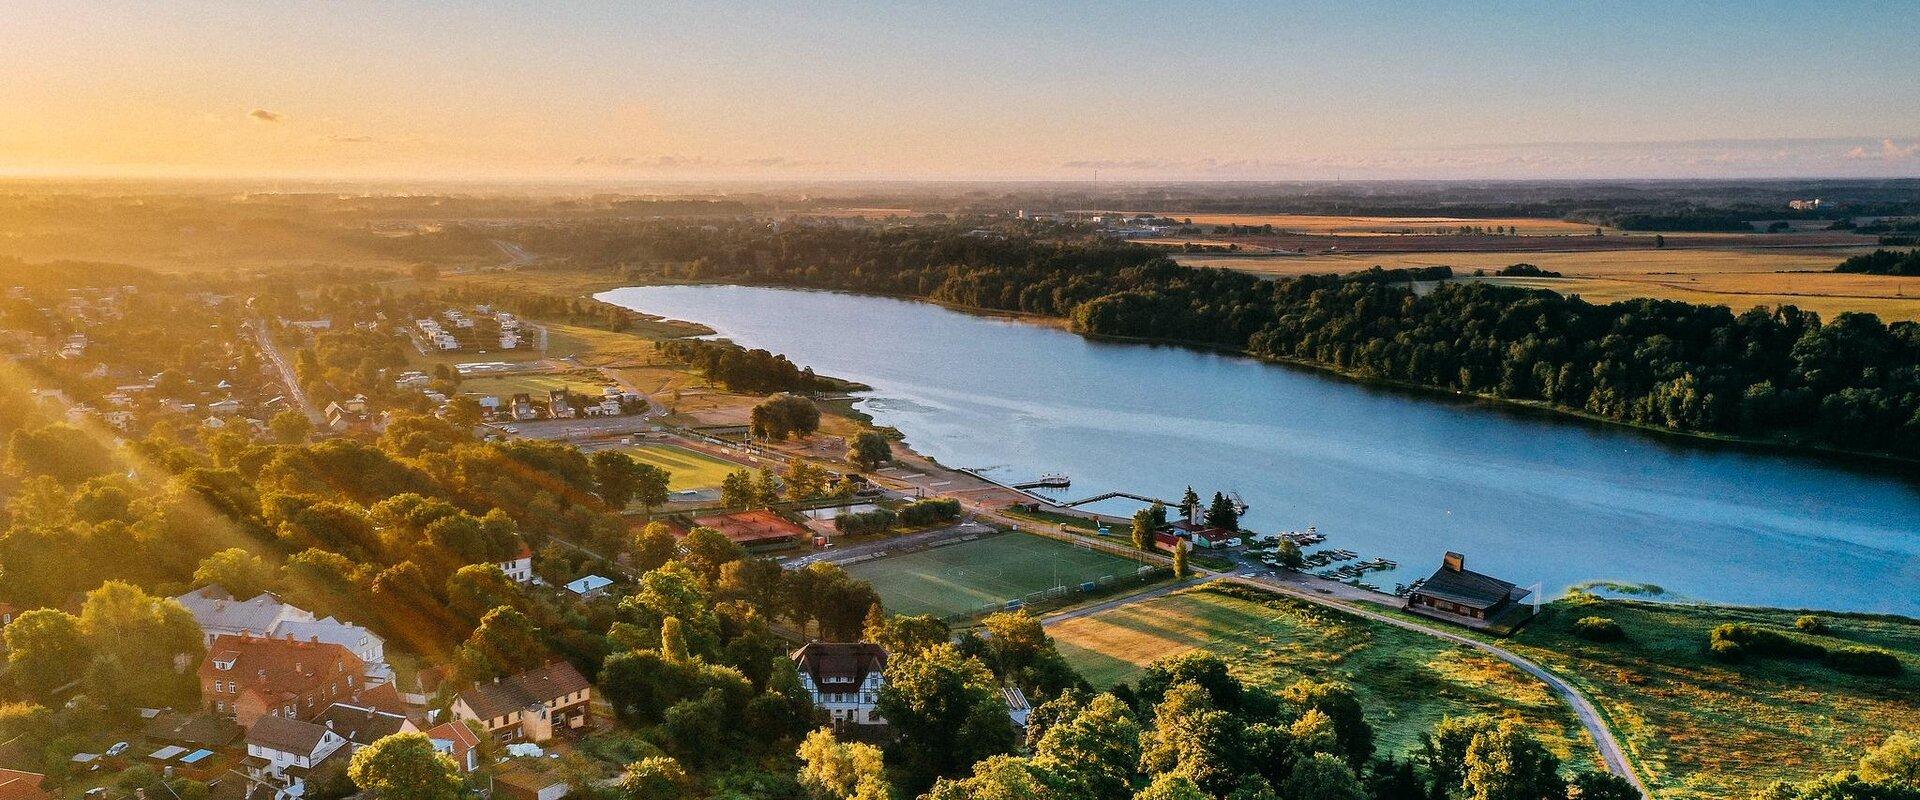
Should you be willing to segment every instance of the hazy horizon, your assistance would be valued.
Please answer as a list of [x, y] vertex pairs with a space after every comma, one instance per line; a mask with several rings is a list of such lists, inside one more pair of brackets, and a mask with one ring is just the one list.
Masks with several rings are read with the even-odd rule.
[[157, 8], [113, 2], [72, 5], [29, 0], [0, 32], [0, 69], [17, 78], [0, 86], [0, 176], [47, 178], [544, 181], [830, 180], [1107, 181], [1573, 180], [1920, 176], [1920, 84], [1905, 74], [1907, 48], [1920, 24], [1910, 9], [1849, 2], [1809, 12], [1788, 3], [1587, 6], [1350, 4], [1291, 7], [1221, 1], [1165, 10], [1072, 11], [1015, 4], [909, 7], [864, 4], [533, 7], [410, 3], [264, 7], [204, 0]]

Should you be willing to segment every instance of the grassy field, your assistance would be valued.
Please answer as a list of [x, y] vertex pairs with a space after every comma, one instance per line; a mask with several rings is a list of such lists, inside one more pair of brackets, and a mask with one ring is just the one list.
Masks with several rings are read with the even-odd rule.
[[553, 389], [568, 388], [571, 392], [598, 398], [606, 384], [605, 377], [593, 369], [562, 373], [547, 373], [492, 375], [465, 378], [461, 381], [460, 391], [465, 394], [493, 395], [505, 398], [520, 392], [543, 395]]
[[899, 614], [932, 614], [943, 617], [967, 613], [1056, 586], [1074, 586], [1106, 576], [1130, 576], [1139, 568], [1138, 562], [1034, 535], [1013, 533], [873, 560], [846, 567], [851, 576], [870, 582], [883, 599], [889, 612]]
[[1355, 687], [1379, 736], [1382, 753], [1404, 753], [1418, 746], [1418, 737], [1444, 716], [1480, 713], [1525, 719], [1559, 756], [1583, 765], [1592, 763], [1592, 745], [1567, 708], [1536, 680], [1490, 656], [1387, 625], [1369, 622], [1296, 600], [1239, 589], [1204, 586], [1062, 622], [1048, 628], [1064, 657], [1100, 688], [1133, 679], [1153, 660], [1201, 648], [1224, 657], [1243, 679], [1276, 687], [1303, 678], [1342, 681]]
[[666, 469], [672, 476], [668, 487], [673, 491], [718, 487], [726, 475], [745, 467], [718, 459], [679, 446], [660, 444], [651, 444], [629, 448], [624, 451], [637, 461]]
[[1574, 294], [1597, 303], [1648, 297], [1730, 307], [1737, 311], [1759, 306], [1795, 305], [1829, 318], [1846, 310], [1873, 313], [1886, 320], [1920, 320], [1920, 278], [1840, 274], [1828, 270], [1859, 249], [1674, 249], [1538, 253], [1488, 252], [1351, 253], [1302, 256], [1258, 257], [1221, 254], [1189, 254], [1175, 257], [1183, 264], [1234, 269], [1271, 276], [1352, 272], [1372, 267], [1451, 266], [1464, 276], [1479, 268], [1490, 272], [1515, 263], [1528, 263], [1562, 274], [1564, 278], [1484, 278], [1491, 281]]
[[[1800, 612], [1665, 604], [1620, 600], [1564, 600], [1553, 605], [1554, 614], [1524, 628], [1508, 643], [1513, 649], [1552, 668], [1587, 691], [1611, 721], [1660, 799], [1702, 800], [1744, 797], [1778, 779], [1800, 781], [1847, 766], [1894, 730], [1920, 728], [1920, 620], [1825, 614], [1832, 635], [1806, 637], [1829, 647], [1851, 644], [1877, 647], [1900, 653], [1906, 672], [1897, 678], [1850, 676], [1814, 662], [1764, 658], [1729, 666], [1704, 655], [1709, 630], [1722, 623], [1739, 621], [1790, 632]], [[1573, 622], [1589, 615], [1613, 619], [1626, 631], [1626, 641], [1601, 645], [1571, 635]]]

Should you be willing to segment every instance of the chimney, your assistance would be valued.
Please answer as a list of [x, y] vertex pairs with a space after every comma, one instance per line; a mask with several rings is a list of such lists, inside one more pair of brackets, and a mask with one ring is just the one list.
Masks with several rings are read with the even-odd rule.
[[1464, 555], [1450, 551], [1445, 553], [1443, 564], [1444, 568], [1448, 571], [1457, 573], [1464, 571]]

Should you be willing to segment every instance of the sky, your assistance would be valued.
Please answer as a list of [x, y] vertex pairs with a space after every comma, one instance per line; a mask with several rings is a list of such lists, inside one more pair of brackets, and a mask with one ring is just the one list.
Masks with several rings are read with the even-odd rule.
[[1920, 35], [1920, 2], [1727, 3], [1395, 2], [1274, 3], [824, 2], [785, 3], [203, 2], [140, 3], [8, 0], [0, 32], [0, 175], [55, 176], [553, 179], [792, 178], [1220, 180], [1486, 178], [1920, 176], [1920, 79], [1912, 54]]

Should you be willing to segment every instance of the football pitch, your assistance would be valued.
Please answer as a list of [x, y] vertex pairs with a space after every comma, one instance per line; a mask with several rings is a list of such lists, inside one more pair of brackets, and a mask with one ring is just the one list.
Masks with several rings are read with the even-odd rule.
[[846, 567], [849, 574], [873, 585], [890, 613], [911, 615], [926, 614], [945, 617], [978, 611], [1057, 586], [1074, 587], [1109, 576], [1121, 578], [1135, 574], [1142, 564], [1125, 558], [1031, 534], [1009, 533], [918, 552], [884, 557]]

